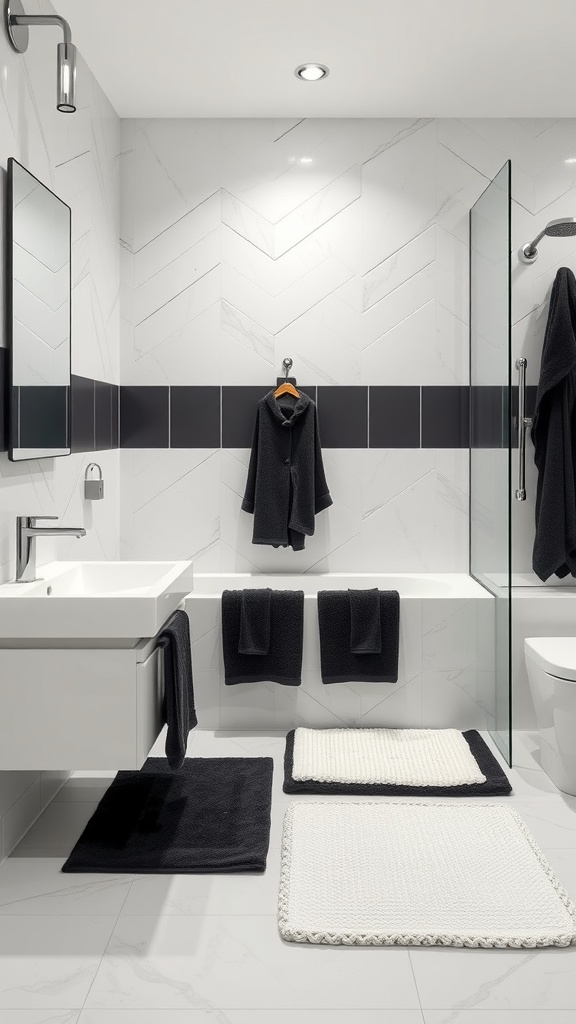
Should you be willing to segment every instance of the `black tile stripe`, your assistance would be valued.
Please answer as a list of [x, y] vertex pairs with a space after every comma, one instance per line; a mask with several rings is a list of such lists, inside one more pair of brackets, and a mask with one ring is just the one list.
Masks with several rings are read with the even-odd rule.
[[369, 386], [369, 447], [374, 448], [419, 448], [421, 443], [420, 416], [420, 386]]
[[104, 450], [112, 448], [112, 416], [113, 386], [107, 382], [95, 381], [95, 450]]
[[88, 452], [93, 451], [95, 447], [95, 383], [94, 379], [78, 376], [73, 374], [71, 378], [71, 428], [72, 440], [71, 449], [73, 453]]
[[466, 386], [428, 386], [422, 388], [422, 448], [467, 448], [469, 443], [470, 409], [470, 388]]
[[120, 447], [143, 448], [169, 448], [169, 386], [149, 386], [120, 386]]
[[[236, 386], [202, 385], [120, 386], [72, 374], [71, 393], [72, 452], [88, 452], [120, 447], [187, 448], [250, 448], [257, 401], [270, 390], [270, 385]], [[506, 444], [508, 427], [505, 386], [437, 386], [337, 385], [299, 386], [317, 403], [322, 446], [326, 448], [467, 448], [471, 436], [472, 447], [500, 447]], [[5, 423], [8, 364], [7, 350], [0, 348], [0, 452], [8, 448], [8, 431]], [[527, 413], [531, 415], [536, 388], [527, 388]], [[512, 418], [517, 414], [517, 388], [511, 392]]]
[[368, 448], [368, 387], [340, 385], [338, 386], [318, 386], [317, 391], [318, 416], [321, 446], [325, 448]]
[[171, 386], [170, 391], [170, 448], [219, 448], [221, 444], [220, 415], [220, 386]]

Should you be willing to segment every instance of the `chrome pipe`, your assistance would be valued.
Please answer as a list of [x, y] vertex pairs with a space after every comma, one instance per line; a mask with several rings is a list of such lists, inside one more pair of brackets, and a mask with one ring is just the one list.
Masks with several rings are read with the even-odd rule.
[[23, 26], [56, 26], [62, 28], [64, 44], [71, 44], [72, 38], [70, 26], [66, 19], [58, 15], [39, 15], [11, 14], [10, 19], [12, 25]]

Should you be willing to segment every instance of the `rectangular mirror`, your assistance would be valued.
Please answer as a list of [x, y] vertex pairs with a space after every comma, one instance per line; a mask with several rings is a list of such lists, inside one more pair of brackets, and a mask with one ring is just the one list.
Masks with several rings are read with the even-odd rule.
[[8, 326], [10, 350], [10, 369], [9, 456], [13, 461], [70, 455], [71, 306], [71, 209], [15, 159], [10, 158], [8, 164]]

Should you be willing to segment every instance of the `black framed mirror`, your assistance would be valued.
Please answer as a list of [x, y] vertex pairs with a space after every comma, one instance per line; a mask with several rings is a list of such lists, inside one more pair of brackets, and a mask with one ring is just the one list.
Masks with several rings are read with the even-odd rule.
[[71, 346], [71, 208], [12, 157], [8, 161], [7, 263], [8, 269], [8, 333], [10, 353], [9, 398], [9, 458], [14, 461], [69, 455], [71, 450], [70, 419]]

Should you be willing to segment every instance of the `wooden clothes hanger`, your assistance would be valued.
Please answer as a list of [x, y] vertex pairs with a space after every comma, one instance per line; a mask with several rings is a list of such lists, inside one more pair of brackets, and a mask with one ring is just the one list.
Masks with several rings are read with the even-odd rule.
[[291, 358], [285, 358], [283, 361], [283, 366], [285, 373], [285, 380], [274, 392], [274, 397], [277, 399], [285, 394], [289, 394], [298, 399], [301, 397], [299, 392], [294, 385], [288, 381], [288, 375], [291, 368], [292, 368], [293, 362]]

